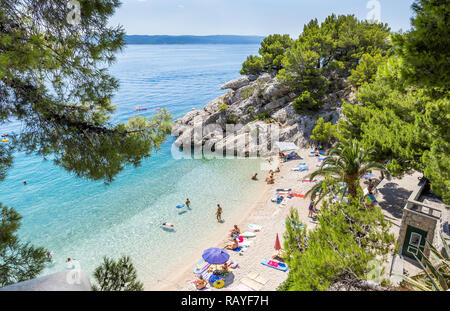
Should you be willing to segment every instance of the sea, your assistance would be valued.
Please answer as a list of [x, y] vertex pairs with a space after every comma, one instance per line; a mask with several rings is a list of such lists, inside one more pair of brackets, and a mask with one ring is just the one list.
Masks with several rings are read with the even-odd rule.
[[[260, 171], [261, 163], [259, 159], [220, 159], [214, 160], [173, 158], [171, 150], [175, 138], [169, 135], [159, 152], [155, 152], [138, 167], [126, 167], [109, 186], [103, 182], [81, 179], [55, 165], [50, 157], [46, 160], [34, 154], [16, 153], [14, 163], [5, 180], [0, 183], [0, 202], [17, 210], [23, 218], [18, 234], [21, 240], [36, 246], [41, 246], [52, 252], [54, 263], [47, 265], [41, 275], [64, 271], [66, 259], [70, 257], [78, 261], [93, 283], [93, 272], [102, 262], [105, 256], [117, 259], [122, 256], [129, 256], [137, 270], [138, 278], [148, 287], [162, 282], [175, 272], [174, 268], [187, 263], [186, 254], [198, 254], [199, 260], [203, 250], [213, 239], [224, 239], [216, 233], [224, 226], [232, 228], [233, 223], [226, 220], [237, 219], [257, 195], [257, 185], [250, 182], [250, 176]], [[241, 65], [248, 55], [257, 53], [259, 46], [255, 45], [128, 45], [117, 56], [117, 61], [110, 67], [110, 73], [120, 80], [120, 87], [112, 100], [116, 108], [113, 117], [113, 122], [125, 122], [131, 117], [138, 115], [150, 117], [156, 113], [158, 108], [165, 108], [177, 119], [193, 109], [201, 109], [210, 101], [228, 91], [219, 89], [221, 85], [228, 81], [239, 77]], [[0, 133], [20, 132], [20, 123], [12, 122], [0, 125]], [[225, 223], [218, 223], [215, 216], [217, 203], [222, 206]], [[174, 231], [166, 231], [160, 225], [166, 221], [174, 224]], [[191, 202], [190, 208], [177, 209], [177, 205], [183, 204], [188, 197]], [[148, 108], [144, 111], [136, 111], [136, 107]]]

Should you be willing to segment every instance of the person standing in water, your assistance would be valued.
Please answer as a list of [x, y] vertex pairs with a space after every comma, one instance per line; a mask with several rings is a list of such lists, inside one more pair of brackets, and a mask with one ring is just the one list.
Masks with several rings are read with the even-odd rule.
[[220, 205], [221, 204], [217, 204], [218, 210], [217, 208], [216, 217], [218, 222], [222, 222], [222, 218], [221, 217], [222, 213], [222, 209]]
[[187, 208], [190, 208], [190, 203], [191, 203], [189, 199], [187, 197], [185, 204]]

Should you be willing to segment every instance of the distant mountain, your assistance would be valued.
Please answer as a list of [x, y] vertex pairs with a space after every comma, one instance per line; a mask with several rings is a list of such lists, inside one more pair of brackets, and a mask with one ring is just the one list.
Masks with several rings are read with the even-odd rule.
[[264, 38], [260, 36], [247, 36], [225, 35], [199, 36], [184, 35], [180, 36], [156, 35], [126, 35], [125, 40], [126, 44], [151, 44], [155, 45], [170, 44], [260, 44]]

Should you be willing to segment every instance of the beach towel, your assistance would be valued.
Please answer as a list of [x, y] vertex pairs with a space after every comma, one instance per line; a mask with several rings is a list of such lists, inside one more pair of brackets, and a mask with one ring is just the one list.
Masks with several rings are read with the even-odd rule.
[[267, 259], [265, 259], [260, 263], [271, 268], [285, 272], [288, 271], [288, 268], [286, 264], [273, 260]]
[[259, 283], [263, 285], [266, 285], [268, 281], [268, 280], [264, 278], [261, 275], [257, 276], [257, 277], [252, 280], [254, 280]]
[[204, 259], [201, 259], [197, 264], [193, 270], [194, 274], [200, 274], [204, 272], [210, 265], [211, 264], [207, 263]]
[[242, 250], [242, 246], [239, 246], [238, 248], [231, 250], [235, 252], [240, 252]]
[[250, 241], [246, 240], [248, 241], [243, 241], [243, 242], [239, 244], [242, 246], [250, 246], [253, 242], [254, 241]]
[[262, 230], [263, 227], [259, 225], [253, 224], [249, 224], [248, 227], [249, 229], [254, 230], [260, 230], [258, 231]]
[[298, 191], [294, 191], [290, 194], [294, 197], [298, 197], [303, 198], [306, 196], [302, 194]]
[[208, 281], [210, 281], [211, 277], [213, 276], [213, 272], [208, 272], [208, 270], [205, 270], [205, 271], [201, 273], [201, 274], [203, 278], [204, 279]]
[[296, 168], [291, 168], [291, 171], [297, 171], [301, 172], [304, 171], [308, 171], [309, 169], [309, 167], [305, 166], [301, 166]]
[[247, 278], [243, 278], [240, 282], [246, 286], [247, 286], [256, 291], [260, 291], [262, 288], [264, 286], [255, 281]]

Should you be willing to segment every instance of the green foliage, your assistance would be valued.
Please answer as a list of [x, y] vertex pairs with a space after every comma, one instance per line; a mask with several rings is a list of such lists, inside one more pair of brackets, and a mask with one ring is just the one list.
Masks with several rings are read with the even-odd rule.
[[295, 99], [293, 103], [293, 107], [297, 114], [312, 112], [313, 112], [319, 109], [320, 108], [317, 100], [313, 97], [309, 91], [304, 91], [301, 96]]
[[242, 65], [242, 68], [240, 72], [242, 75], [247, 74], [247, 75], [254, 74], [258, 75], [263, 72], [264, 67], [262, 58], [258, 56], [251, 55], [247, 57], [247, 58]]
[[252, 118], [255, 120], [266, 121], [270, 119], [271, 117], [271, 112], [268, 110], [264, 110], [262, 111], [261, 111]]
[[0, 287], [6, 286], [35, 278], [44, 269], [46, 257], [45, 258], [46, 251], [42, 248], [36, 248], [26, 243], [20, 242], [16, 233], [20, 226], [21, 216], [12, 208], [5, 207], [0, 202]]
[[[389, 234], [390, 223], [386, 221], [380, 209], [374, 208], [367, 208], [361, 206], [360, 199], [356, 198], [347, 203], [330, 204], [326, 200], [318, 213], [318, 226], [310, 232], [302, 231], [294, 233], [291, 228], [285, 235], [287, 242], [285, 246], [286, 254], [286, 260], [290, 268], [288, 279], [278, 290], [305, 291], [326, 291], [334, 284], [338, 282], [346, 283], [351, 281], [365, 279], [368, 274], [371, 260], [384, 258], [389, 252], [394, 239], [393, 235]], [[287, 225], [296, 217], [292, 213], [287, 221]], [[306, 250], [303, 246], [308, 233]]]
[[253, 87], [249, 87], [239, 93], [244, 100], [250, 98], [255, 92], [255, 88]]
[[275, 35], [270, 35], [264, 39], [259, 50], [260, 56], [249, 56], [242, 66], [241, 74], [259, 74], [264, 71], [266, 72], [279, 71], [282, 67], [282, 62], [284, 55], [286, 51], [291, 45], [293, 41], [287, 34], [285, 35], [273, 34]]
[[334, 134], [336, 130], [336, 126], [331, 123], [332, 122], [327, 122], [325, 123], [323, 118], [322, 117], [317, 120], [317, 122], [316, 126], [313, 130], [313, 135], [311, 135], [311, 139], [317, 141], [318, 141], [324, 144], [328, 144], [334, 136]]
[[224, 113], [226, 113], [228, 109], [228, 108], [227, 104], [224, 103], [220, 105], [219, 108], [219, 112]]
[[[297, 90], [304, 90], [302, 95], [303, 99], [299, 99], [305, 104], [305, 109], [316, 109], [320, 108], [322, 99], [325, 93], [327, 84], [326, 80], [322, 73], [321, 69], [316, 67], [320, 59], [320, 55], [314, 51], [308, 50], [303, 43], [296, 42], [293, 46], [287, 53], [286, 57], [283, 61], [284, 67], [279, 73], [277, 77], [292, 89]], [[302, 112], [303, 108], [298, 111]]]
[[450, 121], [450, 98], [448, 94], [437, 88], [420, 87], [409, 85], [403, 74], [405, 60], [397, 56], [391, 56], [387, 62], [380, 65], [373, 83], [361, 85], [355, 97], [365, 105], [356, 105], [344, 104], [342, 109], [346, 120], [340, 120], [338, 127], [341, 136], [358, 139], [364, 148], [374, 150], [374, 160], [380, 161], [391, 160], [387, 167], [393, 175], [398, 176], [412, 169], [424, 172], [424, 174], [431, 182], [432, 191], [443, 198], [444, 202], [450, 202], [450, 174], [449, 163], [450, 135], [448, 129], [448, 125]]
[[94, 291], [143, 291], [144, 288], [142, 283], [137, 280], [137, 273], [129, 257], [125, 256], [116, 261], [115, 260], [105, 257], [102, 265], [96, 268], [94, 275], [97, 285], [92, 286]]
[[[108, 66], [115, 60], [115, 53], [124, 46], [124, 30], [120, 27], [108, 26], [108, 20], [120, 4], [118, 0], [80, 0], [81, 8], [81, 25], [71, 25], [66, 22], [67, 8], [67, 0], [47, 1], [45, 5], [37, 1], [12, 0], [0, 3], [0, 23], [2, 29], [0, 33], [0, 122], [17, 118], [22, 123], [21, 132], [11, 138], [11, 145], [19, 150], [44, 156], [54, 155], [56, 164], [81, 177], [109, 182], [127, 165], [139, 165], [142, 159], [149, 156], [152, 149], [157, 149], [170, 130], [168, 123], [170, 116], [166, 111], [145, 123], [151, 127], [140, 128], [141, 133], [127, 130], [133, 125], [112, 124], [109, 117], [115, 108], [111, 103], [111, 99], [118, 86], [118, 81], [107, 73]], [[9, 163], [2, 159], [0, 168]]]
[[361, 59], [360, 62], [356, 68], [351, 70], [351, 74], [348, 79], [349, 83], [356, 87], [358, 87], [365, 83], [371, 83], [374, 81], [375, 75], [377, 71], [380, 64], [385, 61], [385, 57], [380, 54], [373, 56], [369, 54], [364, 54]]
[[423, 274], [411, 278], [403, 275], [400, 276], [417, 291], [448, 291], [450, 287], [450, 262], [449, 258], [450, 254], [450, 250], [444, 237], [442, 231], [440, 235], [444, 247], [445, 257], [431, 244], [427, 240], [426, 242], [431, 254], [433, 254], [437, 262], [433, 264], [430, 256], [425, 256], [423, 252], [419, 249], [419, 251], [422, 256], [424, 263], [415, 255], [413, 255], [418, 263], [422, 268]]
[[301, 222], [299, 217], [298, 210], [291, 208], [288, 216], [286, 220], [286, 230], [284, 234], [284, 250], [292, 256], [299, 255], [304, 252], [307, 248], [307, 229], [306, 225]]
[[315, 104], [316, 109], [320, 108], [324, 95], [342, 89], [345, 85], [345, 80], [359, 64], [364, 54], [375, 58], [379, 55], [385, 55], [389, 53], [390, 46], [387, 39], [390, 33], [388, 25], [371, 23], [364, 21], [358, 21], [353, 15], [337, 16], [333, 14], [325, 19], [320, 26], [316, 18], [306, 25], [298, 40], [293, 43], [291, 48], [287, 51], [282, 63], [283, 67], [277, 75], [280, 81], [294, 90], [308, 91]]
[[405, 34], [399, 34], [393, 37], [397, 53], [406, 61], [402, 71], [404, 77], [408, 83], [422, 87], [435, 87], [442, 88], [448, 91], [449, 87], [448, 77], [450, 76], [450, 51], [448, 48], [450, 45], [450, 6], [447, 0], [416, 0], [412, 7], [416, 15], [411, 19], [412, 26], [412, 30]]
[[226, 119], [226, 123], [229, 124], [236, 124], [239, 119], [239, 117], [233, 114], [229, 114], [231, 115], [227, 115]]
[[307, 192], [314, 198], [318, 195], [320, 200], [328, 193], [328, 184], [337, 190], [339, 183], [343, 183], [347, 186], [342, 190], [347, 190], [350, 197], [353, 198], [357, 197], [358, 190], [360, 190], [360, 180], [365, 174], [370, 173], [374, 170], [380, 171], [389, 176], [388, 171], [380, 164], [372, 160], [373, 151], [364, 150], [356, 140], [336, 143], [327, 153], [328, 157], [323, 161], [323, 165], [316, 171], [310, 174], [310, 179], [320, 176], [327, 178], [318, 183]]

